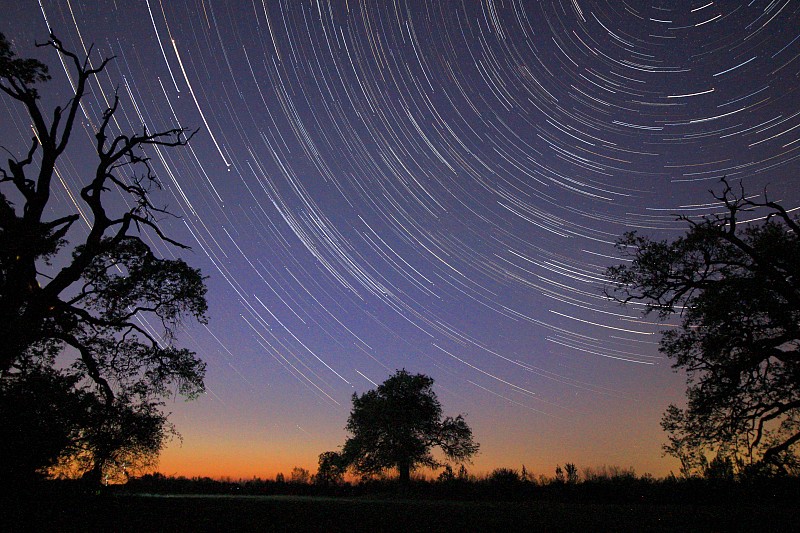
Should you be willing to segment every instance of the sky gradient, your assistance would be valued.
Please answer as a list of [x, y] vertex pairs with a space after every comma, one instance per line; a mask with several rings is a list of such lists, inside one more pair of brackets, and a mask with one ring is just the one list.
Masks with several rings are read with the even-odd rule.
[[[92, 128], [118, 86], [122, 103], [116, 117], [121, 132], [200, 127], [189, 148], [149, 152], [164, 186], [156, 201], [182, 217], [162, 223], [170, 235], [193, 247], [181, 256], [208, 275], [209, 326], [188, 325], [179, 340], [208, 363], [207, 394], [194, 402], [170, 401], [171, 419], [183, 436], [162, 454], [161, 472], [189, 476], [271, 477], [296, 465], [314, 470], [318, 454], [342, 444], [351, 395], [374, 387], [399, 368], [431, 375], [446, 414], [464, 413], [482, 450], [470, 469], [482, 473], [503, 465], [551, 475], [556, 464], [617, 465], [661, 476], [678, 468], [661, 454], [660, 416], [668, 404], [683, 400], [684, 380], [657, 351], [659, 326], [633, 306], [622, 309], [601, 294], [604, 268], [619, 262], [613, 241], [631, 228], [659, 238], [674, 237], [686, 227], [675, 216], [698, 216], [720, 210], [708, 192], [722, 177], [793, 209], [800, 205], [797, 171], [800, 154], [800, 0], [650, 2], [565, 0], [361, 1], [176, 0], [94, 1], [4, 0], [1, 28], [21, 56], [35, 56], [50, 65], [53, 78], [42, 91], [47, 108], [65, 103], [70, 83], [53, 49], [34, 49], [51, 28], [68, 48], [80, 52], [94, 44], [91, 59], [116, 56], [87, 97], [70, 152], [59, 163], [53, 213], [77, 211], [72, 199], [91, 169]], [[23, 155], [31, 128], [21, 109], [5, 97], [0, 104], [0, 143]], [[155, 247], [164, 256], [178, 252], [160, 243]]]

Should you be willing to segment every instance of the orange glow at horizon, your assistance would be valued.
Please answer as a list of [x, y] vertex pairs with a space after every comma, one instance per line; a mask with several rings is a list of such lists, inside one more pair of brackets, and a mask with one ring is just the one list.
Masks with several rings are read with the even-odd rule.
[[[525, 429], [511, 416], [496, 416], [488, 426], [483, 420], [467, 418], [481, 447], [479, 452], [467, 469], [471, 475], [483, 476], [500, 467], [521, 470], [523, 465], [531, 474], [552, 477], [556, 466], [569, 462], [577, 464], [580, 473], [587, 467], [617, 466], [624, 469], [633, 468], [637, 475], [650, 474], [660, 478], [678, 470], [680, 464], [674, 459], [662, 456], [661, 445], [667, 440], [658, 424], [661, 412], [653, 407], [647, 415], [640, 418], [633, 413], [619, 414], [610, 413], [604, 418], [599, 416], [588, 440], [584, 437], [588, 429], [567, 419], [559, 426], [536, 433], [536, 423]], [[345, 433], [341, 430], [320, 440], [305, 437], [293, 441], [282, 438], [259, 435], [240, 429], [241, 435], [232, 434], [226, 439], [209, 439], [201, 427], [179, 426], [184, 441], [175, 440], [163, 451], [158, 466], [153, 470], [168, 476], [201, 477], [220, 479], [244, 480], [253, 478], [274, 479], [279, 472], [288, 478], [293, 467], [300, 467], [316, 473], [318, 455], [324, 451], [335, 450], [344, 442]], [[438, 473], [425, 472], [427, 477], [435, 477]]]

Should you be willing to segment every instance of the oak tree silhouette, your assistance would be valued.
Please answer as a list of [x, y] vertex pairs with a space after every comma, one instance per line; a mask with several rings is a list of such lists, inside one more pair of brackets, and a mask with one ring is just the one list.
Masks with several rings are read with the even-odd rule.
[[439, 447], [447, 459], [460, 462], [469, 460], [479, 450], [479, 445], [473, 441], [472, 432], [462, 415], [443, 418], [441, 404], [432, 388], [434, 381], [431, 377], [421, 374], [412, 375], [403, 369], [397, 371], [374, 390], [367, 391], [360, 396], [353, 394], [352, 400], [353, 406], [346, 427], [351, 436], [345, 442], [341, 454], [343, 461], [358, 473], [371, 474], [394, 468], [398, 470], [400, 483], [407, 484], [410, 480], [410, 473], [419, 466], [438, 467], [443, 464], [434, 458], [430, 451], [435, 447]]
[[[73, 213], [62, 214], [65, 206], [54, 206], [51, 200], [57, 164], [72, 144], [72, 134], [81, 114], [92, 112], [83, 99], [112, 58], [91, 62], [88, 55], [82, 58], [69, 50], [53, 35], [40, 47], [54, 50], [69, 70], [74, 92], [66, 103], [48, 112], [42, 108], [37, 85], [50, 79], [47, 66], [38, 60], [18, 58], [4, 35], [0, 33], [0, 92], [24, 109], [35, 133], [23, 156], [11, 155], [5, 167], [0, 169], [0, 340], [0, 376], [14, 380], [35, 357], [38, 365], [52, 368], [56, 355], [76, 357], [65, 371], [76, 387], [95, 396], [104, 409], [93, 411], [97, 431], [115, 425], [114, 417], [132, 415], [140, 422], [147, 420], [153, 430], [164, 429], [165, 417], [154, 415], [161, 399], [175, 392], [190, 398], [203, 391], [205, 364], [191, 351], [174, 346], [174, 334], [179, 323], [187, 317], [205, 322], [206, 288], [201, 273], [180, 259], [160, 259], [152, 251], [149, 241], [166, 243], [180, 249], [189, 248], [163, 233], [159, 220], [171, 214], [154, 203], [153, 193], [160, 185], [144, 149], [183, 147], [194, 134], [181, 127], [151, 133], [146, 126], [138, 133], [118, 133], [114, 117], [120, 102], [115, 92], [109, 108], [88, 122], [96, 124], [91, 170], [83, 180]], [[115, 454], [95, 447], [95, 464]], [[89, 232], [72, 227], [83, 216]], [[107, 431], [106, 443], [119, 442], [120, 432], [112, 439]], [[156, 327], [150, 330], [141, 327], [144, 322]], [[122, 439], [128, 447], [134, 441]]]
[[797, 470], [796, 444], [800, 441], [800, 267], [800, 223], [783, 206], [764, 195], [748, 197], [741, 186], [737, 193], [724, 178], [722, 193], [712, 194], [721, 207], [721, 214], [708, 215], [698, 220], [682, 217], [689, 225], [687, 233], [673, 241], [658, 241], [630, 232], [617, 245], [631, 262], [608, 269], [607, 294], [621, 302], [640, 301], [646, 304], [646, 312], [656, 312], [661, 319], [680, 316], [680, 327], [664, 331], [659, 349], [674, 360], [674, 367], [688, 372], [687, 408], [670, 405], [661, 424], [670, 437], [664, 451], [681, 460], [685, 474], [705, 468], [708, 453], [732, 458], [739, 468], [760, 468], [773, 472]]

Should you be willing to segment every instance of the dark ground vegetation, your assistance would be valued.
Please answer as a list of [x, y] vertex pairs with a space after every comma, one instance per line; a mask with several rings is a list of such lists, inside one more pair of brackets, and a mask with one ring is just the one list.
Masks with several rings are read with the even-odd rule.
[[406, 488], [394, 481], [379, 481], [331, 486], [258, 480], [232, 482], [202, 478], [186, 479], [153, 475], [131, 480], [127, 485], [107, 487], [99, 493], [82, 491], [79, 484], [52, 482], [33, 487], [25, 494], [2, 501], [2, 530], [12, 531], [409, 531], [794, 531], [800, 517], [800, 480], [793, 478], [736, 481], [726, 480], [624, 477], [587, 480], [577, 483], [552, 482], [547, 485], [505, 477], [437, 482], [415, 480]]

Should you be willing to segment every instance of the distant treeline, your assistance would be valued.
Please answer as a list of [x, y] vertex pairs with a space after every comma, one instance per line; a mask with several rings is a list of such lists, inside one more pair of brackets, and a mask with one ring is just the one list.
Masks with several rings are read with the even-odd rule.
[[762, 502], [796, 507], [800, 501], [800, 477], [748, 478], [681, 478], [674, 476], [655, 478], [649, 475], [637, 476], [633, 471], [616, 468], [585, 469], [582, 475], [576, 475], [572, 464], [573, 475], [568, 478], [559, 467], [556, 477], [532, 476], [523, 470], [500, 468], [485, 476], [441, 475], [436, 479], [414, 478], [407, 487], [390, 478], [370, 478], [352, 482], [346, 481], [334, 484], [317, 483], [306, 470], [296, 468], [288, 480], [280, 473], [275, 479], [221, 480], [204, 477], [168, 477], [158, 473], [130, 479], [127, 484], [108, 488], [114, 491], [136, 494], [180, 494], [265, 495], [398, 498], [442, 500], [482, 500], [515, 501], [534, 500], [582, 503], [626, 503], [707, 505], [740, 503], [750, 505]]

